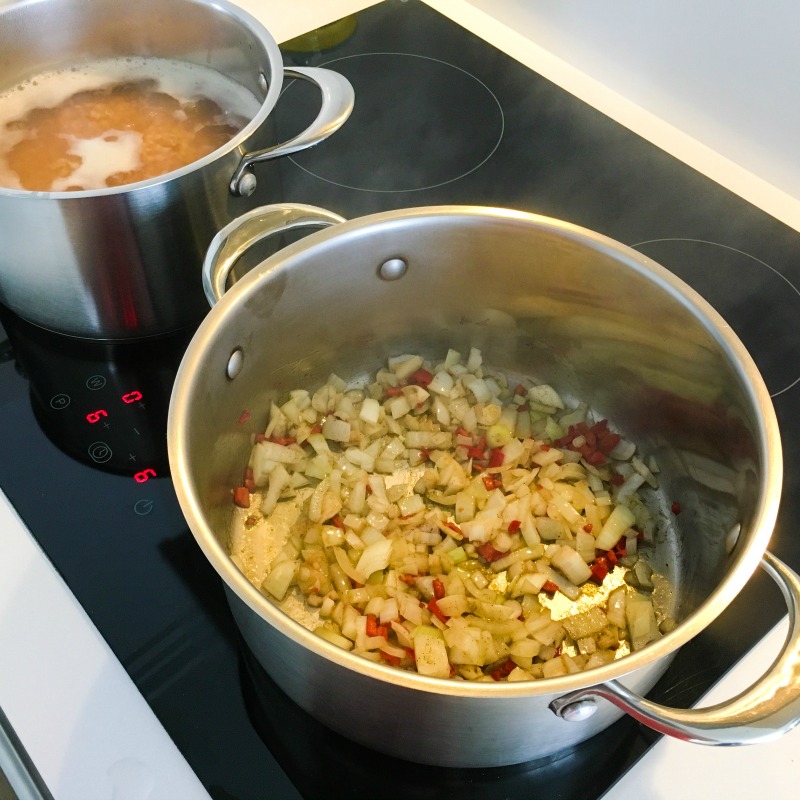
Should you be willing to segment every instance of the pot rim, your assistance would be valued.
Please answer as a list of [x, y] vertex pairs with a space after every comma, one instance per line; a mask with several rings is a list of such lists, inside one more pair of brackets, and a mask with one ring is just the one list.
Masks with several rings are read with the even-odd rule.
[[[283, 60], [278, 44], [267, 28], [254, 16], [229, 0], [185, 0], [191, 4], [205, 6], [236, 19], [252, 32], [261, 42], [267, 53], [273, 79], [270, 83], [265, 97], [258, 111], [248, 123], [226, 143], [205, 156], [182, 167], [142, 181], [99, 189], [72, 191], [36, 191], [0, 186], [0, 197], [25, 198], [40, 200], [65, 200], [106, 197], [127, 194], [148, 189], [170, 181], [179, 179], [204, 168], [237, 149], [258, 130], [276, 105], [283, 87]], [[17, 3], [0, 10], [0, 24], [5, 13], [12, 11]]]
[[[615, 679], [669, 655], [704, 629], [732, 602], [762, 560], [777, 518], [782, 484], [782, 452], [777, 418], [766, 385], [749, 352], [718, 312], [693, 289], [668, 270], [629, 247], [603, 235], [574, 224], [536, 214], [500, 208], [450, 205], [401, 209], [363, 216], [311, 234], [271, 256], [237, 282], [210, 311], [191, 340], [176, 377], [170, 403], [167, 434], [170, 466], [178, 499], [193, 535], [216, 571], [231, 590], [265, 622], [304, 648], [345, 669], [397, 686], [440, 695], [498, 700], [565, 693]], [[624, 266], [653, 281], [694, 314], [727, 355], [754, 409], [758, 410], [759, 459], [763, 473], [760, 497], [751, 522], [751, 542], [735, 555], [729, 573], [699, 607], [667, 634], [639, 651], [592, 670], [559, 677], [519, 682], [470, 682], [428, 677], [369, 661], [322, 639], [289, 617], [259, 591], [240, 572], [205, 521], [200, 502], [192, 491], [184, 425], [196, 383], [202, 381], [204, 354], [227, 318], [240, 314], [262, 285], [289, 268], [294, 257], [311, 249], [322, 249], [328, 240], [345, 236], [357, 237], [366, 228], [415, 219], [455, 217], [504, 221], [514, 225], [531, 226], [580, 242], [621, 262]]]

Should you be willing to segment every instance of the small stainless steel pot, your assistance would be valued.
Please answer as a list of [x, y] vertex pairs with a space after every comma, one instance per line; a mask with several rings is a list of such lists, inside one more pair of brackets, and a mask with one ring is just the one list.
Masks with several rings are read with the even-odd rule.
[[[204, 254], [214, 234], [231, 219], [260, 204], [281, 199], [276, 174], [263, 162], [315, 145], [345, 123], [353, 107], [353, 87], [339, 73], [317, 68], [284, 69], [281, 54], [272, 36], [257, 20], [226, 0], [146, 0], [125, 4], [113, 0], [24, 0], [0, 10], [0, 91], [46, 71], [102, 58], [157, 57], [185, 61], [214, 69], [249, 89], [262, 105], [246, 127], [223, 147], [186, 167], [147, 181], [101, 190], [66, 192], [34, 192], [0, 188], [0, 301], [23, 317], [46, 328], [75, 336], [108, 339], [138, 338], [175, 330], [197, 322], [207, 310], [198, 279]], [[320, 113], [310, 127], [288, 142], [274, 145], [268, 118], [279, 97], [284, 75], [317, 83], [323, 98]]]
[[[765, 385], [747, 351], [716, 312], [677, 277], [624, 245], [567, 223], [515, 211], [454, 206], [393, 211], [344, 222], [334, 214], [309, 207], [284, 205], [255, 210], [219, 232], [205, 261], [206, 288], [215, 306], [201, 325], [182, 362], [172, 395], [168, 431], [170, 465], [181, 507], [201, 548], [224, 581], [233, 613], [250, 648], [277, 684], [304, 709], [333, 729], [369, 747], [412, 761], [455, 767], [503, 765], [543, 757], [597, 734], [625, 711], [660, 731], [705, 744], [741, 744], [775, 737], [800, 721], [800, 579], [765, 550], [776, 519], [782, 480], [782, 456], [775, 414]], [[554, 385], [573, 400], [581, 399], [659, 462], [661, 489], [651, 500], [664, 521], [651, 560], [673, 580], [678, 627], [640, 651], [596, 670], [540, 681], [489, 684], [428, 678], [364, 660], [321, 639], [290, 619], [247, 581], [227, 556], [227, 542], [233, 515], [231, 488], [239, 483], [255, 432], [263, 430], [270, 401], [294, 387], [319, 385], [333, 372], [348, 380], [373, 372], [389, 355], [412, 351], [440, 359], [448, 347], [464, 350], [480, 346], [486, 364], [513, 375], [533, 375]], [[684, 711], [660, 707], [641, 698], [663, 673], [678, 648], [708, 625], [734, 598], [759, 564], [777, 581], [788, 603], [791, 630], [783, 651], [768, 674], [739, 697], [709, 709]], [[303, 226], [327, 226], [258, 265], [223, 296], [227, 272], [254, 240]], [[684, 506], [678, 517], [668, 511], [675, 498]]]

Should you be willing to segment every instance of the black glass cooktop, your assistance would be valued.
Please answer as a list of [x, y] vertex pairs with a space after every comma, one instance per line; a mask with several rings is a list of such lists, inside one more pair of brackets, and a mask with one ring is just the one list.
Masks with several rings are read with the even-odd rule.
[[[365, 750], [322, 728], [281, 694], [239, 640], [219, 582], [189, 534], [177, 504], [165, 463], [164, 432], [169, 388], [191, 330], [148, 343], [108, 345], [75, 342], [42, 332], [5, 313], [1, 320], [10, 340], [0, 352], [0, 484], [215, 800], [318, 798], [434, 798], [450, 792], [469, 798], [597, 798], [652, 742], [655, 736], [625, 718], [594, 739], [550, 761], [499, 769], [447, 770], [406, 764]], [[630, 244], [683, 277], [718, 309], [750, 349], [773, 396], [782, 431], [786, 466], [784, 497], [772, 550], [798, 570], [800, 546], [795, 536], [800, 502], [800, 423], [793, 412], [800, 376], [800, 235], [633, 134], [416, 0], [386, 0], [340, 25], [342, 40], [320, 53], [302, 41], [283, 48], [286, 63], [332, 67], [350, 78], [356, 93], [355, 112], [342, 130], [316, 148], [276, 162], [271, 168], [279, 199], [323, 206], [348, 217], [410, 205], [477, 204], [517, 208], [569, 220]], [[777, 588], [757, 574], [727, 613], [681, 651], [651, 697], [681, 707], [693, 702], [784, 614]], [[289, 138], [312, 118], [319, 104], [313, 88], [297, 81], [287, 86], [274, 114], [277, 141]]]

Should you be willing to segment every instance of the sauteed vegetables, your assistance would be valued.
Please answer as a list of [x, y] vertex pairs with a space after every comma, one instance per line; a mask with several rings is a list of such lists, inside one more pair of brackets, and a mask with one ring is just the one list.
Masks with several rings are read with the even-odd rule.
[[651, 596], [665, 583], [642, 555], [655, 534], [656, 520], [641, 497], [644, 490], [657, 487], [657, 467], [581, 403], [570, 409], [553, 386], [526, 381], [518, 384], [485, 368], [478, 348], [465, 356], [451, 349], [440, 364], [427, 363], [420, 355], [396, 355], [364, 385], [350, 386], [333, 374], [317, 391], [293, 390], [282, 404], [272, 403], [265, 432], [256, 436], [242, 485], [232, 491], [240, 515], [230, 540], [230, 556], [248, 579], [289, 613], [326, 640], [369, 659], [434, 677], [473, 680], [528, 680], [552, 677], [596, 667], [644, 646], [675, 625]]

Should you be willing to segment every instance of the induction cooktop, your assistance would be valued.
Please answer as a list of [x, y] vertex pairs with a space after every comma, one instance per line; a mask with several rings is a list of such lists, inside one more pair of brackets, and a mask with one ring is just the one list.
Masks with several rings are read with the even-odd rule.
[[[168, 474], [164, 436], [169, 390], [191, 329], [146, 342], [111, 345], [71, 340], [40, 330], [4, 310], [1, 321], [8, 339], [0, 352], [0, 485], [213, 798], [220, 800], [315, 798], [434, 798], [450, 792], [469, 798], [596, 798], [654, 742], [656, 736], [626, 717], [599, 736], [548, 761], [495, 769], [451, 770], [409, 764], [372, 752], [322, 728], [277, 689], [238, 637], [219, 581], [197, 547], [181, 515]], [[325, 207], [346, 217], [411, 206], [465, 203], [515, 208], [568, 220], [626, 243], [675, 272], [713, 304], [742, 339], [763, 374], [777, 409], [785, 451], [784, 497], [772, 550], [796, 569], [800, 568], [800, 544], [794, 535], [800, 503], [800, 424], [793, 412], [799, 384], [800, 235], [416, 0], [387, 0], [345, 20], [322, 37], [302, 37], [282, 47], [286, 64], [324, 66], [342, 72], [354, 85], [357, 105], [347, 125], [319, 146], [273, 163], [269, 173], [279, 199]], [[656, 701], [682, 707], [692, 704], [785, 613], [777, 589], [759, 573], [721, 618], [682, 650], [650, 696]], [[286, 140], [309, 123], [319, 105], [313, 88], [299, 81], [287, 85], [274, 113], [276, 142]]]

